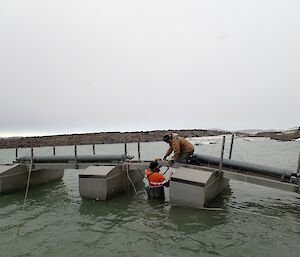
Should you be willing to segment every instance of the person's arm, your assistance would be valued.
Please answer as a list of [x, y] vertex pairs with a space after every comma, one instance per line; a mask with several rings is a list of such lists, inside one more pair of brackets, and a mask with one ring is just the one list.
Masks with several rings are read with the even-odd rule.
[[169, 148], [164, 156], [163, 160], [164, 159], [166, 159], [166, 157], [170, 155], [173, 151], [173, 148], [171, 144], [169, 147]]

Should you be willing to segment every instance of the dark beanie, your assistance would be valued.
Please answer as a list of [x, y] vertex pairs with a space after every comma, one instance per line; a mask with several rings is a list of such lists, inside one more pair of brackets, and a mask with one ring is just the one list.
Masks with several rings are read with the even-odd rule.
[[170, 135], [164, 135], [163, 140], [165, 142], [169, 142], [170, 140]]
[[150, 166], [149, 164], [149, 169], [153, 170], [155, 168], [158, 166], [158, 162], [154, 161], [151, 161]]

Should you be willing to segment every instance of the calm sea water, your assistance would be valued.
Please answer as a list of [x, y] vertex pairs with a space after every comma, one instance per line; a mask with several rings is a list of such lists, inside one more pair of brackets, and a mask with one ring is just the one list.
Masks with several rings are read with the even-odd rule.
[[[80, 197], [78, 189], [78, 170], [66, 170], [62, 181], [53, 182], [30, 190], [26, 207], [22, 210], [24, 191], [0, 197], [0, 256], [8, 256], [14, 244], [13, 256], [62, 256], [67, 257], [100, 256], [211, 256], [300, 256], [300, 195], [278, 190], [231, 180], [230, 187], [208, 207], [219, 207], [222, 210], [199, 210], [188, 208], [171, 206], [167, 200], [163, 203], [148, 201], [143, 184], [137, 185], [138, 194], [128, 191], [105, 202], [84, 200]], [[242, 160], [295, 170], [297, 166], [300, 142], [281, 142], [264, 139], [250, 141], [239, 137], [234, 143], [233, 159]], [[201, 144], [195, 146], [196, 152], [205, 154], [218, 156], [220, 151], [220, 138], [207, 138], [205, 139], [192, 139], [194, 143]], [[148, 160], [163, 156], [167, 148], [164, 142], [142, 143], [142, 159]], [[96, 145], [96, 153], [123, 153], [125, 148], [122, 144]], [[0, 150], [0, 163], [12, 162], [16, 153], [13, 149]], [[52, 155], [52, 148], [46, 147], [35, 149], [35, 155]], [[73, 147], [57, 147], [56, 154], [73, 154]], [[92, 146], [79, 146], [79, 154], [92, 154]], [[137, 144], [128, 144], [128, 152], [137, 158]], [[19, 235], [14, 243], [14, 238], [18, 223], [22, 224]], [[29, 149], [21, 149], [19, 155], [29, 154]], [[228, 156], [228, 143], [225, 148]]]

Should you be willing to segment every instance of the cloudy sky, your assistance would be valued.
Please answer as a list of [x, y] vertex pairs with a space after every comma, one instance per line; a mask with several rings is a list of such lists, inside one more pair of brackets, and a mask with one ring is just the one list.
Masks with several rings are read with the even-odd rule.
[[230, 130], [256, 128], [265, 129], [284, 129], [300, 125], [299, 105], [300, 85], [300, 2], [296, 0], [168, 0], [12, 0], [0, 0], [0, 87], [1, 91], [0, 112], [0, 136], [37, 135], [109, 131], [132, 131], [162, 129], [217, 128]]

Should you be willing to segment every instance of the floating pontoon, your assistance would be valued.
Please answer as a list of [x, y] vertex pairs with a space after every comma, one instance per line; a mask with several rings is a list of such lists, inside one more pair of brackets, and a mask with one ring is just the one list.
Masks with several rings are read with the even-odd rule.
[[[18, 158], [13, 165], [0, 165], [0, 195], [24, 189], [26, 185], [29, 170], [32, 170], [30, 184], [31, 186], [43, 184], [63, 177], [64, 169], [69, 168], [81, 169], [79, 176], [79, 191], [82, 198], [92, 199], [105, 200], [143, 180], [145, 170], [148, 166], [150, 162], [132, 162], [132, 156], [123, 155], [60, 156], [35, 156]], [[248, 163], [200, 155], [195, 155], [190, 164], [175, 163], [172, 167], [173, 175], [171, 176], [169, 197], [172, 205], [187, 206], [197, 208], [201, 208], [216, 197], [228, 184], [230, 178], [247, 182], [299, 193], [300, 177], [292, 171]], [[169, 163], [161, 161], [160, 166], [167, 166]]]

